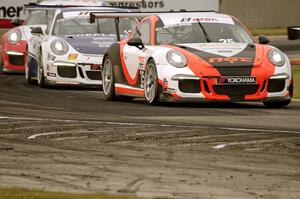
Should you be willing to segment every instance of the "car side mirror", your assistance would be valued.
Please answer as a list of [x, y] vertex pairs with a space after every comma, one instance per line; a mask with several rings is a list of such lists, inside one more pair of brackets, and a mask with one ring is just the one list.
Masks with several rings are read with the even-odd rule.
[[300, 39], [300, 26], [290, 26], [292, 27], [288, 27], [288, 39], [291, 40], [295, 40]]
[[137, 37], [133, 38], [129, 39], [130, 40], [126, 43], [130, 46], [132, 46], [136, 47], [141, 50], [144, 49], [144, 45], [141, 39], [142, 38], [135, 38]]
[[22, 25], [22, 20], [19, 18], [14, 18], [11, 20], [11, 24], [15, 26], [19, 26]]
[[44, 34], [42, 28], [40, 27], [36, 27], [32, 29], [31, 32], [32, 35], [38, 35], [36, 36], [40, 35], [43, 35]]
[[267, 37], [263, 36], [261, 36], [257, 39], [259, 39], [259, 44], [263, 44], [263, 45], [271, 43], [270, 42], [270, 41]]

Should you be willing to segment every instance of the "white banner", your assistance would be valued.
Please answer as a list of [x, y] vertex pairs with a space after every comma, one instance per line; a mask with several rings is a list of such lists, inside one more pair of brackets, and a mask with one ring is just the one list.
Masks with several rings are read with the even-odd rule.
[[199, 11], [212, 10], [219, 11], [219, 0], [107, 0], [114, 6], [133, 6], [137, 7], [141, 9], [141, 11], [149, 11], [153, 12], [158, 11], [172, 11], [170, 10], [178, 11], [182, 10], [191, 11]]

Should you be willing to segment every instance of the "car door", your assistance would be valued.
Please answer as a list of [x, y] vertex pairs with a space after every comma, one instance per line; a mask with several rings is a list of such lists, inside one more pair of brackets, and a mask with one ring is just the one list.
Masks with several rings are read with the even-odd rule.
[[[133, 80], [137, 80], [138, 78], [141, 62], [145, 56], [145, 49], [141, 50], [136, 47], [126, 44], [124, 47], [123, 52], [124, 60], [127, 70], [128, 73], [132, 81], [128, 82], [132, 84], [132, 85], [136, 83], [137, 82]], [[150, 20], [146, 20], [142, 22], [141, 22], [133, 35], [133, 37], [140, 37], [143, 42], [145, 46], [145, 48], [150, 45], [150, 41], [151, 35], [150, 36], [151, 30], [151, 24]]]

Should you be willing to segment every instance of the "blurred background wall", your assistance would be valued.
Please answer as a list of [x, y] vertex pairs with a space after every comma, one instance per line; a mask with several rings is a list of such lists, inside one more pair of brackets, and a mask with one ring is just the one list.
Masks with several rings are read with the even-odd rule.
[[300, 0], [220, 0], [220, 12], [230, 14], [237, 17], [239, 19], [249, 28], [278, 28], [285, 27], [293, 25], [300, 25]]

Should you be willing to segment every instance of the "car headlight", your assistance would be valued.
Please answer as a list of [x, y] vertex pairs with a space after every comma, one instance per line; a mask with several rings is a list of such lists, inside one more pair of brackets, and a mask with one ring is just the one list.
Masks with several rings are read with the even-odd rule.
[[16, 30], [12, 30], [14, 31], [10, 31], [8, 34], [8, 42], [11, 44], [17, 44], [21, 39], [21, 35], [20, 31]]
[[275, 66], [279, 66], [280, 67], [284, 65], [286, 61], [284, 54], [280, 51], [276, 49], [273, 49], [269, 51], [268, 55], [269, 59], [273, 65], [274, 64]]
[[172, 65], [176, 67], [181, 68], [185, 67], [187, 64], [187, 60], [185, 56], [179, 52], [177, 51], [171, 50], [168, 52], [166, 57], [168, 62]]
[[53, 40], [50, 46], [52, 51], [53, 51], [54, 54], [59, 55], [65, 55], [68, 51], [69, 50], [68, 45], [65, 41], [60, 39], [55, 39], [57, 40]]

